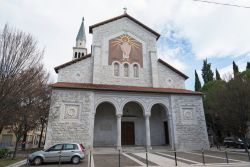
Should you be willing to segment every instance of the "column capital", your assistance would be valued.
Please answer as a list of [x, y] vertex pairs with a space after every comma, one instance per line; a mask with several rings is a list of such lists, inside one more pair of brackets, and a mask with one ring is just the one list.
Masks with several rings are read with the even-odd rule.
[[117, 119], [118, 118], [121, 118], [123, 114], [116, 114]]
[[146, 113], [144, 116], [146, 118], [148, 118], [152, 115], [150, 113]]

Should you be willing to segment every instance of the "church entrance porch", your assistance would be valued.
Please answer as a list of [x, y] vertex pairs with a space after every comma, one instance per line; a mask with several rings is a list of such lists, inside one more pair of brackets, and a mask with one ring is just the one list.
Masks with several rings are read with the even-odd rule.
[[167, 112], [163, 105], [159, 104], [154, 104], [151, 109], [150, 124], [150, 131], [151, 145], [154, 146], [165, 145], [169, 145], [169, 132], [168, 119]]
[[151, 149], [152, 147], [159, 146], [172, 146], [172, 121], [169, 117], [168, 109], [165, 104], [161, 103], [153, 102], [153, 101], [146, 105], [146, 104], [140, 101], [126, 100], [126, 102], [118, 104], [111, 99], [106, 98], [105, 101], [101, 101], [96, 104], [96, 109], [94, 123], [94, 130], [93, 147], [115, 147], [118, 149], [123, 149], [129, 147], [133, 147], [137, 148], [139, 147]]
[[125, 145], [129, 145], [142, 146], [146, 144], [145, 135], [145, 124], [142, 107], [137, 103], [135, 102], [129, 102], [123, 106], [123, 111], [121, 127], [121, 142], [122, 146]]
[[114, 106], [110, 103], [106, 102], [102, 102], [104, 103], [99, 104], [96, 110], [94, 125], [94, 146], [116, 146], [117, 140], [117, 133], [116, 114], [115, 116], [116, 111]]

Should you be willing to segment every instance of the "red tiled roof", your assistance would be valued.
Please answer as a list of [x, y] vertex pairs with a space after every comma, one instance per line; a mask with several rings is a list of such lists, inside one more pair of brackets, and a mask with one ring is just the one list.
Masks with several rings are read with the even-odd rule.
[[58, 73], [58, 70], [65, 67], [80, 61], [89, 57], [91, 57], [91, 54], [88, 54], [84, 56], [70, 61], [61, 65], [58, 66], [54, 68], [55, 72]]
[[93, 25], [89, 27], [89, 33], [92, 33], [93, 32], [93, 28], [106, 24], [110, 22], [112, 22], [116, 20], [120, 19], [124, 17], [126, 17], [133, 21], [147, 30], [157, 36], [157, 40], [160, 36], [160, 34], [150, 28], [134, 18], [126, 13], [125, 13], [121, 15], [107, 20], [101, 22]]
[[164, 61], [165, 60], [159, 59], [158, 58], [158, 62], [159, 62], [166, 66], [180, 75], [186, 79], [190, 78], [189, 77], [175, 68], [169, 64]]
[[202, 93], [184, 89], [165, 88], [158, 88], [148, 87], [130, 86], [111, 85], [98, 84], [84, 83], [78, 83], [62, 82], [58, 82], [51, 85], [54, 88], [60, 88], [79, 89], [86, 89], [97, 90], [116, 91], [120, 91], [139, 92], [158, 93], [177, 94], [184, 94], [197, 95], [201, 95]]

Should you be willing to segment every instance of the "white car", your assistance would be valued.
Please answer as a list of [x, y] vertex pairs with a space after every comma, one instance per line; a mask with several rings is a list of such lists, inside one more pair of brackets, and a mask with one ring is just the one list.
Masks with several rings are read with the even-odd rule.
[[38, 165], [42, 164], [44, 162], [72, 162], [73, 164], [77, 164], [82, 160], [85, 158], [85, 149], [83, 145], [82, 144], [72, 143], [64, 143], [62, 144], [57, 144], [53, 146], [46, 150], [43, 150], [35, 152], [29, 155], [28, 159], [30, 164]]

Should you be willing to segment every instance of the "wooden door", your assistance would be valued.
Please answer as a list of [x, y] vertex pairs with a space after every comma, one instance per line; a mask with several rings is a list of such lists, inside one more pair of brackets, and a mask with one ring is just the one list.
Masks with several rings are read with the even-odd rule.
[[122, 122], [121, 130], [122, 132], [122, 145], [134, 145], [135, 143], [135, 139], [134, 126], [134, 122]]
[[166, 121], [164, 121], [164, 125], [165, 135], [165, 144], [168, 145], [169, 145], [169, 135], [168, 126], [168, 122]]

